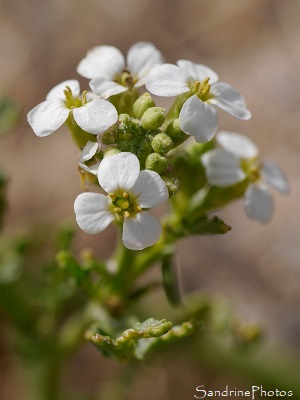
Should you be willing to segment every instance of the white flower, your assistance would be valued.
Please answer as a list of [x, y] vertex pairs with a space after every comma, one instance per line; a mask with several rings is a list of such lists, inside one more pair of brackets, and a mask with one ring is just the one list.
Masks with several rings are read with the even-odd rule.
[[177, 65], [167, 64], [163, 64], [152, 69], [146, 80], [146, 87], [148, 91], [156, 95], [163, 96], [177, 96], [186, 93], [190, 96], [183, 105], [179, 115], [179, 121], [181, 130], [189, 135], [193, 135], [196, 141], [200, 143], [206, 142], [212, 139], [217, 130], [217, 112], [214, 106], [217, 106], [237, 118], [245, 120], [249, 119], [251, 115], [240, 92], [227, 83], [217, 83], [219, 79], [217, 74], [208, 67], [200, 64], [195, 64], [187, 60], [178, 60]]
[[168, 190], [162, 178], [155, 172], [148, 170], [140, 171], [140, 166], [138, 158], [131, 153], [127, 152], [117, 154], [108, 156], [102, 160], [98, 170], [98, 180], [100, 185], [108, 194], [107, 196], [97, 193], [81, 193], [75, 200], [74, 207], [77, 222], [81, 229], [87, 233], [94, 234], [101, 232], [114, 220], [123, 222], [123, 234], [122, 239], [125, 247], [132, 250], [139, 250], [152, 245], [158, 241], [162, 230], [160, 222], [156, 217], [144, 209], [151, 208], [166, 201], [168, 197]]
[[36, 135], [41, 137], [49, 135], [61, 127], [66, 121], [71, 111], [77, 124], [85, 131], [92, 134], [98, 134], [105, 131], [117, 121], [118, 115], [114, 106], [109, 102], [86, 92], [83, 93], [81, 98], [79, 97], [80, 91], [79, 82], [76, 80], [67, 80], [54, 87], [48, 94], [45, 101], [39, 104], [28, 113], [27, 119]]
[[103, 98], [107, 98], [113, 95], [119, 94], [133, 88], [138, 88], [143, 85], [146, 77], [152, 67], [163, 62], [163, 57], [161, 53], [152, 43], [144, 42], [138, 42], [129, 49], [126, 60], [120, 51], [116, 48], [112, 46], [98, 46], [89, 51], [86, 56], [79, 64], [77, 68], [77, 72], [84, 77], [91, 79], [90, 86], [92, 90]]
[[258, 156], [258, 150], [254, 143], [244, 136], [236, 133], [224, 132], [219, 132], [216, 138], [218, 142], [223, 148], [218, 148], [205, 153], [202, 157], [202, 161], [206, 171], [206, 175], [210, 184], [221, 187], [229, 186], [242, 181], [247, 178], [249, 183], [244, 195], [244, 203], [247, 216], [266, 224], [271, 218], [273, 213], [273, 199], [268, 187], [271, 187], [284, 194], [289, 194], [289, 185], [286, 177], [284, 173], [274, 162], [267, 160], [259, 161]]
[[97, 161], [91, 165], [87, 164], [96, 154], [96, 153], [100, 151], [100, 144], [97, 142], [88, 141], [84, 148], [82, 150], [79, 160], [79, 166], [84, 170], [94, 175], [97, 175], [98, 169], [101, 161]]

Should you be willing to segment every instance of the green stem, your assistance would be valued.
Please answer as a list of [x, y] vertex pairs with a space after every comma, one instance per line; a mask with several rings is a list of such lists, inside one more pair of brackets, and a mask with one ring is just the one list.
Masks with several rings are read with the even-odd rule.
[[84, 131], [77, 124], [74, 119], [72, 112], [70, 112], [69, 116], [66, 121], [66, 124], [71, 134], [73, 140], [76, 145], [81, 149], [85, 146], [88, 141], [91, 141], [96, 142], [97, 140], [97, 136]]
[[165, 120], [163, 125], [162, 126], [162, 130], [165, 131], [170, 122], [178, 118], [182, 107], [188, 98], [192, 96], [192, 92], [188, 92], [181, 95], [177, 96], [173, 104], [170, 108], [165, 117]]

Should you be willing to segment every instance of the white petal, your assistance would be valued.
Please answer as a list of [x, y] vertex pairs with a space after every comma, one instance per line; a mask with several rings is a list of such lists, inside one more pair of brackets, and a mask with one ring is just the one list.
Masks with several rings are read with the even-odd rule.
[[112, 46], [97, 46], [88, 52], [86, 56], [79, 64], [77, 68], [77, 72], [81, 75], [87, 78], [91, 79], [97, 77], [103, 77], [107, 79], [114, 79], [117, 75], [121, 73], [125, 67], [125, 60], [121, 52], [116, 48]]
[[164, 64], [155, 67], [152, 69], [146, 79], [146, 87], [148, 91], [156, 95], [163, 96], [176, 96], [190, 91], [188, 84], [188, 74], [177, 66], [170, 64]]
[[165, 183], [158, 173], [148, 170], [144, 170], [140, 172], [140, 173], [135, 183], [131, 189], [131, 192], [137, 196], [137, 201], [141, 208], [151, 208], [163, 203], [168, 199], [168, 191]]
[[73, 115], [76, 122], [84, 131], [94, 134], [98, 134], [102, 133], [110, 127], [117, 122], [118, 116], [117, 112], [115, 108], [112, 104], [105, 100], [99, 99], [93, 99], [82, 106], [78, 108], [73, 108]]
[[161, 235], [162, 229], [160, 222], [158, 218], [146, 211], [141, 211], [143, 212], [138, 213], [135, 218], [129, 218], [124, 220], [123, 231], [123, 242], [125, 247], [132, 250], [141, 250], [154, 244], [158, 241]]
[[189, 75], [191, 77], [196, 81], [200, 81], [200, 82], [207, 78], [210, 78], [209, 82], [211, 85], [215, 83], [219, 80], [218, 76], [213, 70], [206, 66], [201, 64], [196, 64], [190, 61], [186, 60], [178, 60], [177, 63], [179, 67], [186, 71]]
[[89, 160], [96, 154], [99, 147], [99, 144], [96, 142], [88, 141], [84, 148], [83, 149], [80, 156], [80, 160], [79, 161], [84, 163], [85, 162]]
[[96, 176], [98, 172], [98, 167], [99, 169], [100, 162], [96, 162], [96, 163], [90, 166], [87, 166], [86, 164], [79, 162], [79, 166], [84, 170]]
[[91, 234], [95, 234], [101, 232], [114, 220], [114, 216], [109, 210], [109, 198], [101, 194], [95, 193], [91, 193], [87, 192], [85, 193], [81, 193], [76, 199], [74, 205], [74, 209], [76, 216], [76, 220], [80, 228], [85, 232]]
[[207, 180], [208, 180], [210, 184], [221, 187], [226, 187], [235, 184], [244, 180], [246, 176], [240, 167], [240, 160], [234, 155], [222, 149], [214, 149], [204, 154], [201, 159], [206, 171]]
[[217, 111], [213, 107], [206, 103], [205, 103], [198, 98], [197, 95], [194, 95], [186, 101], [183, 106], [181, 110], [179, 115], [179, 119], [180, 127], [186, 134], [194, 136], [196, 141], [199, 143], [203, 143], [211, 140], [214, 136], [217, 130]]
[[49, 135], [58, 129], [65, 122], [68, 117], [70, 110], [66, 108], [64, 103], [60, 100], [52, 100], [48, 101], [45, 101], [39, 104], [35, 107], [28, 113], [27, 118], [28, 122], [34, 131], [37, 136], [41, 137]]
[[65, 97], [64, 90], [68, 87], [70, 88], [74, 97], [75, 97], [79, 96], [80, 92], [80, 88], [79, 83], [77, 80], [67, 80], [57, 85], [53, 88], [51, 89], [46, 98], [46, 100], [59, 99], [63, 100], [67, 99]]
[[107, 193], [114, 192], [119, 189], [126, 191], [130, 190], [136, 181], [139, 175], [140, 171], [140, 164], [138, 158], [134, 154], [128, 152], [124, 152], [116, 154], [105, 157], [101, 162], [98, 171], [98, 180], [100, 185]]
[[162, 54], [152, 43], [146, 42], [139, 42], [130, 47], [127, 56], [127, 66], [131, 75], [140, 77], [139, 83], [134, 86], [141, 86], [142, 82], [141, 79], [145, 77], [155, 65], [162, 64], [164, 60]]
[[246, 120], [251, 119], [251, 112], [247, 109], [245, 101], [241, 93], [234, 88], [230, 85], [225, 83], [217, 83], [211, 87], [211, 93], [216, 96], [210, 100], [210, 103], [216, 105], [228, 113], [234, 116], [239, 119]]
[[121, 85], [113, 81], [105, 79], [106, 78], [95, 78], [90, 81], [90, 86], [94, 93], [95, 93], [105, 99], [113, 95], [119, 94], [128, 90], [128, 88]]
[[236, 133], [224, 131], [220, 131], [216, 136], [218, 143], [226, 150], [236, 155], [237, 157], [245, 159], [251, 159], [258, 156], [259, 152], [257, 147], [250, 139], [243, 135]]
[[290, 190], [287, 178], [284, 173], [282, 169], [277, 166], [274, 162], [267, 160], [265, 160], [262, 164], [261, 173], [267, 184], [268, 184], [276, 190], [284, 194], [289, 194]]
[[246, 213], [249, 218], [260, 221], [261, 223], [265, 223], [269, 222], [272, 216], [273, 212], [273, 200], [271, 195], [266, 186], [259, 184], [252, 184], [248, 186], [248, 187], [245, 193], [244, 202]]

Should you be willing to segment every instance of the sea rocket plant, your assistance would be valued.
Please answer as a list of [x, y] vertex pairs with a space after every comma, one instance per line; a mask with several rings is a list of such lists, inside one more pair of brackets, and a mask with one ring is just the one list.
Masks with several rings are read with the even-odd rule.
[[205, 167], [208, 181], [213, 185], [225, 187], [238, 183], [246, 179], [250, 182], [244, 196], [244, 203], [246, 212], [248, 217], [259, 221], [266, 224], [271, 219], [273, 212], [273, 200], [270, 192], [268, 186], [284, 194], [289, 194], [289, 187], [287, 179], [283, 171], [273, 162], [268, 160], [260, 161], [258, 157], [259, 153], [257, 148], [253, 142], [244, 136], [239, 134], [224, 131], [217, 134], [217, 142], [223, 147], [206, 152], [202, 157], [202, 161]]
[[[246, 120], [252, 117], [241, 94], [229, 84], [220, 82], [217, 74], [209, 67], [186, 60], [178, 60], [177, 65], [165, 64], [162, 54], [152, 43], [140, 42], [130, 47], [126, 60], [120, 51], [112, 46], [98, 46], [89, 51], [79, 64], [77, 70], [81, 75], [89, 79], [92, 92], [84, 91], [81, 95], [78, 80], [67, 80], [54, 87], [44, 101], [28, 113], [28, 122], [38, 136], [47, 136], [66, 123], [76, 144], [81, 150], [79, 166], [84, 189], [89, 190], [89, 183], [99, 184], [108, 194], [83, 193], [78, 196], [75, 202], [76, 221], [86, 233], [100, 233], [113, 221], [123, 228], [122, 238], [125, 248], [133, 250], [141, 250], [157, 244], [161, 256], [177, 238], [193, 234], [226, 233], [230, 228], [217, 218], [211, 219], [209, 213], [233, 200], [244, 196], [247, 215], [265, 223], [272, 215], [272, 199], [265, 183], [284, 193], [288, 192], [288, 184], [281, 170], [269, 161], [259, 163], [257, 147], [250, 141], [236, 134], [220, 133], [216, 140], [224, 149], [216, 148], [214, 138], [217, 128], [217, 106], [239, 119]], [[146, 210], [164, 202], [169, 198], [173, 210], [169, 218], [164, 219], [163, 228], [157, 218]], [[156, 105], [150, 93], [162, 96], [175, 96], [174, 102], [168, 111]], [[232, 192], [219, 190], [216, 197], [210, 185], [227, 188], [228, 184], [235, 187]], [[182, 145], [192, 134], [197, 142], [189, 147]], [[144, 84], [149, 92], [140, 90]]]
[[[80, 344], [82, 334], [107, 355], [111, 355], [124, 360], [141, 360], [149, 353], [169, 342], [194, 334], [203, 326], [203, 305], [198, 314], [187, 311], [187, 320], [173, 327], [171, 321], [150, 318], [127, 329], [130, 322], [141, 319], [130, 306], [146, 293], [161, 284], [170, 303], [178, 305], [181, 300], [178, 288], [175, 259], [176, 241], [193, 235], [224, 234], [230, 231], [230, 227], [213, 213], [233, 201], [243, 198], [248, 216], [265, 223], [270, 220], [273, 210], [273, 202], [269, 187], [286, 194], [289, 190], [285, 175], [272, 161], [259, 161], [257, 147], [248, 139], [239, 134], [221, 132], [213, 139], [217, 129], [217, 106], [239, 119], [248, 120], [251, 115], [241, 94], [229, 84], [218, 82], [218, 75], [208, 67], [185, 60], [179, 60], [176, 65], [164, 64], [161, 52], [151, 43], [139, 42], [129, 49], [126, 60], [117, 48], [110, 46], [99, 46], [92, 49], [78, 65], [78, 73], [91, 80], [89, 84], [92, 92], [84, 90], [81, 96], [78, 80], [67, 80], [54, 87], [44, 101], [28, 112], [28, 121], [37, 136], [48, 136], [65, 123], [80, 153], [78, 166], [83, 192], [78, 195], [74, 203], [74, 209], [78, 226], [87, 234], [99, 234], [112, 223], [116, 225], [121, 238], [110, 260], [99, 260], [90, 251], [82, 252], [79, 261], [66, 247], [65, 239], [55, 265], [66, 278], [64, 284], [71, 282], [72, 288], [65, 291], [72, 294], [75, 288], [86, 295], [87, 303], [82, 312], [64, 324], [65, 314], [56, 327], [62, 326], [62, 339], [58, 340], [55, 325], [55, 349], [66, 343], [69, 355], [69, 340]], [[158, 263], [162, 266], [162, 279], [143, 286], [139, 278]], [[175, 96], [174, 101], [169, 110], [157, 106], [150, 93], [163, 96]], [[150, 209], [168, 201], [169, 207], [163, 208], [169, 212], [161, 220], [151, 213]], [[255, 339], [257, 330], [252, 331], [244, 337]], [[191, 135], [196, 139], [185, 145]], [[57, 358], [50, 368], [57, 368]], [[57, 376], [56, 371], [50, 375], [51, 379]]]

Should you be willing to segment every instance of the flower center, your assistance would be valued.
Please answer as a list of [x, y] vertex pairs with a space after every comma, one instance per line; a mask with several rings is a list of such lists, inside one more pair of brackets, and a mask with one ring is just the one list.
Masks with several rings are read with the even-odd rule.
[[260, 180], [261, 176], [260, 170], [261, 166], [259, 162], [258, 161], [257, 157], [255, 157], [251, 159], [242, 159], [240, 163], [241, 168], [245, 173], [250, 181], [251, 182], [255, 182], [259, 180]]
[[129, 70], [125, 69], [124, 69], [122, 73], [117, 77], [116, 82], [122, 85], [123, 86], [128, 87], [129, 90], [133, 89], [134, 86], [138, 80], [138, 77], [134, 76], [131, 75]]
[[64, 91], [64, 92], [66, 100], [65, 101], [66, 107], [70, 109], [77, 108], [78, 108], [87, 103], [87, 101], [86, 97], [87, 91], [84, 91], [82, 94], [82, 98], [76, 97], [74, 97], [71, 88], [68, 86], [67, 85]]
[[212, 93], [210, 93], [210, 90], [211, 86], [209, 83], [210, 78], [208, 77], [201, 82], [199, 81], [192, 81], [189, 85], [190, 88], [193, 95], [196, 94], [200, 100], [201, 99], [204, 102], [206, 102], [210, 99], [214, 97]]
[[126, 218], [134, 218], [138, 212], [142, 211], [142, 208], [138, 204], [136, 198], [132, 195], [124, 191], [119, 193], [109, 193], [108, 195], [111, 199], [112, 203], [111, 204], [111, 210], [115, 215], [115, 216], [118, 221], [122, 221]]

